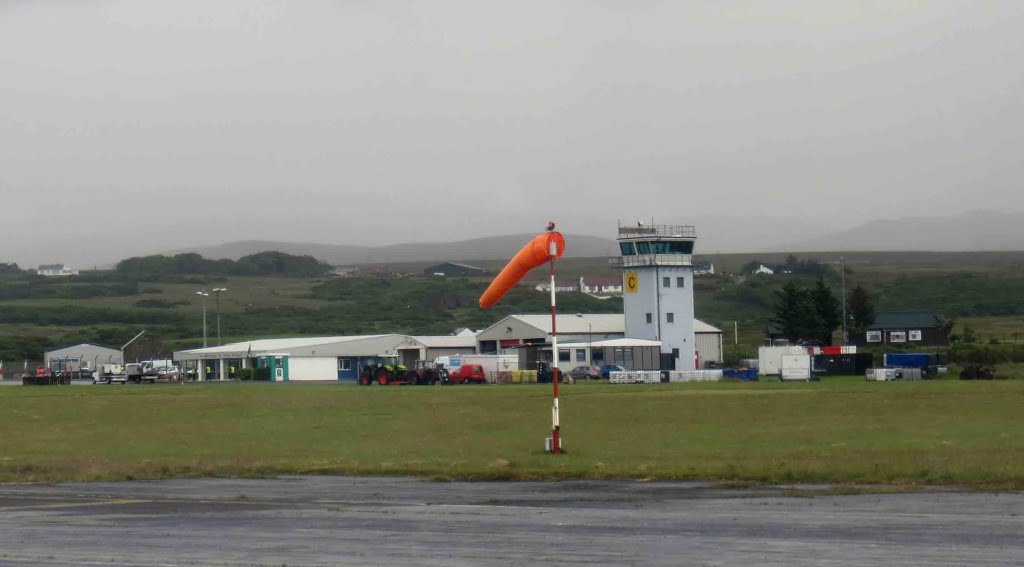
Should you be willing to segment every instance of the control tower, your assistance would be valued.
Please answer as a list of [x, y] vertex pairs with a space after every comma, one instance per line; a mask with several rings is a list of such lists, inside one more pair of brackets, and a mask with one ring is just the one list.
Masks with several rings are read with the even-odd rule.
[[692, 254], [696, 236], [695, 227], [687, 225], [646, 225], [641, 222], [630, 225], [619, 224], [617, 238], [620, 248], [620, 256], [611, 258], [611, 264], [623, 271], [623, 291], [625, 322], [626, 337], [661, 341], [662, 369], [694, 370], [696, 365], [695, 354], [693, 277]]

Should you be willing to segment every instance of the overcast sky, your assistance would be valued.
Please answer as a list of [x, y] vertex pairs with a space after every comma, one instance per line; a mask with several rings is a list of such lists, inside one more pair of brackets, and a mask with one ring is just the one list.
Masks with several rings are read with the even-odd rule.
[[736, 217], [798, 218], [810, 225], [843, 229], [875, 218], [951, 214], [968, 209], [1024, 210], [1024, 2], [907, 1], [796, 2], [430, 1], [237, 2], [195, 1], [0, 1], [0, 261], [68, 261], [101, 247], [104, 258], [240, 239], [273, 239], [361, 244], [453, 239], [538, 231], [553, 217], [564, 231], [613, 236], [616, 219], [642, 218], [704, 225]]

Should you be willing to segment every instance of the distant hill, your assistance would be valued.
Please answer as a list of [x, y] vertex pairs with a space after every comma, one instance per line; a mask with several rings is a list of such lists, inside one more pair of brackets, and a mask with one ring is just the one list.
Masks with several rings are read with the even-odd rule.
[[[252, 240], [232, 242], [212, 246], [181, 249], [170, 253], [196, 252], [207, 258], [236, 260], [240, 257], [264, 251], [276, 251], [297, 255], [309, 255], [333, 265], [339, 265], [457, 261], [507, 260], [535, 235], [531, 234], [520, 234], [489, 237], [452, 242], [430, 242], [397, 244], [378, 247]], [[586, 235], [566, 235], [566, 256], [570, 258], [608, 256], [616, 250], [617, 246], [614, 240]]]
[[1005, 251], [1024, 250], [1024, 213], [1007, 213], [974, 211], [947, 217], [916, 217], [874, 221], [849, 229], [797, 242], [788, 247], [788, 251], [940, 251]]

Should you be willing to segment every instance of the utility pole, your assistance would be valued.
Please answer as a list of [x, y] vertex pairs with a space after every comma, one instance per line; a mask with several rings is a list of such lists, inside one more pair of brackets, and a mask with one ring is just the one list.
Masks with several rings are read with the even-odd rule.
[[843, 257], [840, 258], [841, 270], [842, 316], [842, 344], [844, 345], [848, 344], [847, 325], [846, 302], [845, 270], [845, 262]]

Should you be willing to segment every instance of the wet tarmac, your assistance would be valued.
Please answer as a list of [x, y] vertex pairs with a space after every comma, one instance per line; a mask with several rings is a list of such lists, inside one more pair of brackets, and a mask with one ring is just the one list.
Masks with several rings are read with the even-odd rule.
[[541, 565], [546, 564], [667, 565], [1024, 565], [1024, 495], [943, 492], [879, 495], [829, 495], [823, 487], [720, 488], [706, 483], [607, 481], [449, 483], [411, 479], [314, 476], [267, 480], [203, 479], [48, 485], [0, 485], [0, 565], [261, 565]]

